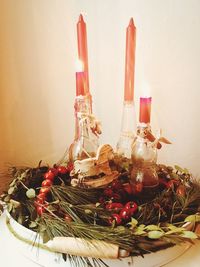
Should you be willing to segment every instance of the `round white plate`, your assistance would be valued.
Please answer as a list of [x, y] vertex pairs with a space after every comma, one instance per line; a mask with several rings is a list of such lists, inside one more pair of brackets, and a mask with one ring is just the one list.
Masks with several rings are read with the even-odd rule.
[[[24, 242], [18, 239], [11, 233], [6, 224], [6, 214], [4, 213], [0, 219], [0, 224], [4, 240], [6, 240], [9, 245], [9, 249], [20, 255], [40, 266], [51, 267], [70, 267], [72, 266], [69, 261], [65, 262], [62, 257], [61, 253], [56, 253], [50, 252], [40, 248], [35, 247]], [[181, 244], [183, 245], [173, 247], [153, 253], [145, 255], [144, 258], [140, 257], [131, 257], [120, 260], [103, 260], [109, 267], [127, 267], [131, 266], [138, 267], [159, 267], [173, 260], [181, 255], [192, 246], [188, 243]], [[42, 242], [42, 240], [38, 238], [34, 232], [24, 227], [11, 218], [10, 219], [10, 224], [14, 231], [25, 238], [33, 242]]]

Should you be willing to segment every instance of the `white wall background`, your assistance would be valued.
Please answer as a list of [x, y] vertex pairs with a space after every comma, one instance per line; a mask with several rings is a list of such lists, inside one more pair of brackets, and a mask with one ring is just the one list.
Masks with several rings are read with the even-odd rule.
[[74, 129], [73, 106], [75, 91], [75, 63], [77, 56], [76, 25], [80, 11], [84, 14], [87, 23], [89, 58], [90, 84], [94, 102], [95, 113], [102, 122], [103, 130], [101, 141], [115, 145], [119, 135], [122, 107], [124, 76], [125, 46], [125, 30], [131, 16], [134, 18], [137, 29], [136, 70], [136, 103], [141, 91], [140, 85], [144, 80], [150, 85], [153, 99], [152, 108], [152, 121], [156, 128], [162, 128], [165, 136], [172, 141], [173, 145], [164, 147], [159, 153], [159, 160], [164, 163], [181, 165], [188, 168], [196, 175], [200, 175], [199, 161], [200, 157], [200, 125], [199, 121], [200, 87], [200, 0], [192, 0], [94, 0], [0, 0], [0, 152], [1, 166], [7, 162], [17, 164], [37, 164], [40, 159], [50, 163], [55, 162], [61, 157], [73, 138]]

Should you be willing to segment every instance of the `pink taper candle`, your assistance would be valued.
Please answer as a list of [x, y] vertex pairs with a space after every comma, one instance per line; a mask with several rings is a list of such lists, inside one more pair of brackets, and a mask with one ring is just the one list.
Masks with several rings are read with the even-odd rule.
[[133, 18], [131, 18], [129, 24], [127, 28], [126, 35], [126, 50], [125, 69], [125, 82], [124, 97], [124, 101], [133, 101], [134, 95], [134, 84], [135, 64], [135, 56], [136, 36], [136, 29], [134, 23]]
[[151, 109], [151, 102], [152, 98], [150, 97], [141, 97], [140, 100], [140, 107], [139, 122], [142, 123], [150, 123]]
[[80, 14], [78, 23], [77, 24], [77, 31], [78, 49], [78, 54], [79, 58], [83, 63], [83, 70], [85, 74], [85, 86], [84, 90], [85, 90], [84, 94], [86, 95], [89, 94], [89, 80], [88, 63], [88, 58], [87, 41], [87, 34], [86, 25], [83, 19], [83, 18], [82, 14]]

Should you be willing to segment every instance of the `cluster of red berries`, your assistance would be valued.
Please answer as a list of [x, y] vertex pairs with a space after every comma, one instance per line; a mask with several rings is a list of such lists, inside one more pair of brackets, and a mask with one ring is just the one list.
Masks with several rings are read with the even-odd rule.
[[114, 212], [109, 219], [108, 222], [111, 226], [115, 221], [115, 225], [120, 225], [124, 223], [127, 223], [136, 212], [138, 208], [138, 206], [135, 202], [131, 201], [129, 202], [128, 202], [124, 205], [121, 203], [109, 203], [106, 205], [106, 209], [110, 211], [114, 211]]
[[[116, 225], [120, 225], [128, 222], [134, 214], [137, 211], [138, 207], [136, 203], [132, 201], [127, 202], [128, 198], [130, 201], [130, 197], [135, 194], [140, 193], [142, 190], [142, 186], [138, 187], [138, 188], [129, 183], [123, 183], [119, 180], [116, 180], [110, 184], [103, 192], [103, 196], [100, 197], [99, 201], [106, 206], [104, 208], [112, 213], [108, 220], [108, 224], [112, 225], [114, 221]], [[122, 202], [127, 204], [123, 205]]]
[[39, 193], [36, 198], [35, 205], [37, 213], [37, 214], [41, 216], [45, 210], [45, 209], [47, 206], [48, 205], [46, 201], [47, 195], [48, 194], [56, 176], [60, 175], [64, 175], [70, 173], [71, 169], [72, 171], [73, 166], [71, 164], [66, 167], [64, 166], [60, 166], [52, 168], [49, 168], [47, 172], [43, 174], [44, 179], [41, 185], [41, 187]]
[[127, 197], [130, 198], [130, 196], [135, 195], [136, 195], [142, 191], [143, 189], [143, 184], [141, 183], [132, 184], [130, 183], [123, 183], [119, 180], [116, 180], [110, 184], [103, 192], [103, 196], [99, 199], [100, 203], [104, 203], [106, 201], [114, 201], [112, 202], [119, 201], [123, 201], [127, 199]]
[[180, 196], [184, 197], [185, 195], [186, 188], [185, 187], [181, 182], [180, 180], [173, 179], [167, 180], [163, 178], [160, 178], [159, 180], [159, 184], [163, 187], [165, 188], [174, 190], [178, 196]]

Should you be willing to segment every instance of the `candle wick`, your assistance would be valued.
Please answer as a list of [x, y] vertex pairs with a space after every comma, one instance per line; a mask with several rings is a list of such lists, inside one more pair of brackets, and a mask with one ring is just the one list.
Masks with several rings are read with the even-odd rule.
[[135, 26], [134, 23], [133, 17], [132, 19], [131, 17], [129, 24], [129, 26]]
[[79, 17], [79, 22], [84, 22], [83, 15], [81, 13]]

